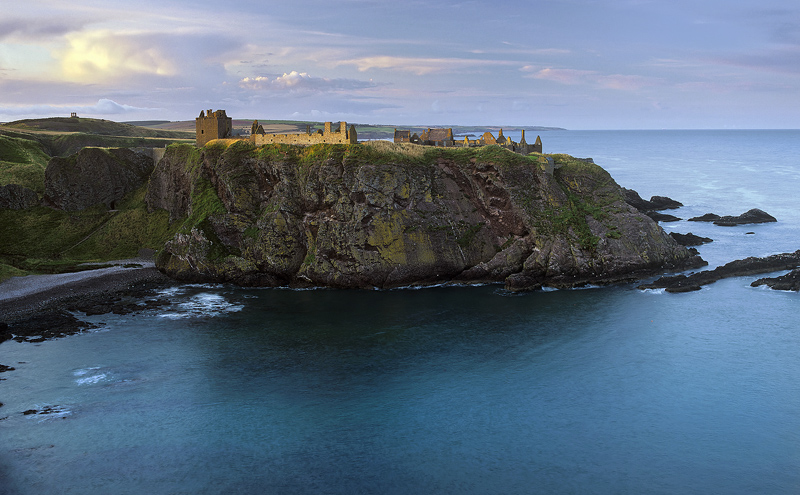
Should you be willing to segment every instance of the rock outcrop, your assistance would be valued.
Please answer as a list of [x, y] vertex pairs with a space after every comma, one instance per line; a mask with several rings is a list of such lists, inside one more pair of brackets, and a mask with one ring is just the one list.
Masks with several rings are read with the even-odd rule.
[[762, 223], [777, 222], [777, 219], [760, 209], [752, 209], [738, 216], [720, 216], [713, 213], [708, 213], [704, 215], [688, 219], [688, 221], [705, 222], [712, 222], [716, 225], [723, 226], [732, 226], [748, 224]]
[[656, 211], [667, 209], [676, 209], [682, 207], [683, 204], [670, 198], [663, 196], [652, 196], [649, 201], [642, 199], [637, 191], [623, 187], [621, 190], [624, 196], [626, 202], [641, 212]]
[[0, 186], [0, 209], [7, 209], [20, 210], [30, 208], [39, 204], [39, 199], [37, 193], [30, 189], [17, 184], [9, 184], [4, 186]]
[[660, 222], [672, 222], [682, 220], [678, 217], [670, 214], [665, 214], [658, 211], [649, 211], [645, 213], [645, 214], [655, 221]]
[[797, 268], [800, 264], [800, 250], [792, 253], [777, 254], [762, 258], [754, 257], [749, 257], [742, 260], [736, 260], [711, 270], [697, 272], [687, 276], [682, 274], [662, 277], [649, 284], [640, 285], [639, 289], [656, 289], [663, 288], [668, 292], [686, 292], [700, 290], [702, 286], [726, 278], [759, 274]]
[[684, 246], [696, 246], [704, 244], [713, 242], [713, 239], [696, 235], [690, 232], [686, 234], [682, 234], [674, 232], [670, 232], [670, 236], [674, 239], [680, 244]]
[[76, 154], [66, 158], [56, 157], [51, 159], [45, 172], [45, 188], [44, 203], [49, 206], [68, 211], [81, 210], [102, 203], [107, 207], [113, 209], [116, 203], [129, 193], [145, 184], [154, 167], [153, 160], [149, 157], [126, 148], [84, 148]]
[[800, 291], [800, 269], [795, 269], [785, 275], [777, 277], [759, 279], [751, 283], [751, 286], [756, 287], [762, 285], [766, 285], [775, 290], [794, 291]]
[[660, 213], [660, 210], [681, 208], [683, 204], [670, 198], [663, 196], [652, 196], [649, 201], [642, 199], [637, 191], [621, 187], [621, 191], [627, 204], [631, 205], [639, 211], [645, 214], [657, 222], [672, 222], [682, 220], [679, 217], [669, 214]]
[[556, 154], [560, 167], [551, 175], [544, 172], [544, 160], [516, 155], [497, 147], [453, 150], [391, 145], [318, 145], [304, 148], [273, 144], [256, 149], [244, 141], [230, 145], [212, 144], [200, 150], [188, 145], [171, 146], [152, 175], [146, 200], [150, 209], [163, 208], [184, 224], [157, 257], [156, 266], [172, 278], [190, 281], [217, 281], [262, 286], [396, 287], [415, 284], [501, 282], [514, 291], [547, 286], [561, 287], [631, 280], [643, 274], [698, 262], [649, 218], [626, 204], [620, 188], [604, 170], [594, 164]]

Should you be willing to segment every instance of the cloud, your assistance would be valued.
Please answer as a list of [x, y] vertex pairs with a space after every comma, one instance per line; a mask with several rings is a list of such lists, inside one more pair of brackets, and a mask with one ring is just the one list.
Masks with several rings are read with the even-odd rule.
[[541, 69], [531, 66], [525, 66], [520, 70], [531, 73], [523, 77], [525, 77], [556, 82], [562, 84], [570, 85], [587, 84], [606, 89], [625, 90], [636, 90], [655, 85], [656, 81], [652, 78], [636, 75], [630, 75], [614, 74], [608, 75], [595, 71], [590, 70], [568, 69], [545, 68]]
[[245, 77], [239, 81], [240, 87], [258, 91], [279, 91], [302, 92], [320, 92], [350, 90], [356, 90], [374, 87], [377, 85], [372, 81], [366, 81], [351, 79], [333, 79], [313, 77], [304, 72], [293, 71], [274, 78], [260, 76], [254, 77]]
[[0, 40], [11, 39], [36, 40], [61, 36], [67, 34], [75, 29], [74, 25], [61, 20], [46, 20], [34, 23], [26, 20], [18, 19], [8, 19], [0, 23]]
[[221, 75], [224, 57], [240, 48], [242, 43], [225, 35], [213, 33], [184, 32], [180, 30], [173, 32], [119, 32], [108, 29], [66, 34], [66, 47], [57, 53], [61, 65], [63, 78], [70, 82], [93, 83], [112, 81], [120, 81], [128, 83], [131, 78], [143, 77], [170, 78], [209, 78], [209, 69], [216, 69]]
[[524, 77], [553, 81], [563, 84], [573, 85], [583, 83], [592, 76], [597, 74], [596, 72], [587, 70], [565, 69], [556, 69], [550, 68], [538, 69], [531, 66], [526, 66], [521, 69], [524, 72], [534, 72]]
[[386, 56], [374, 56], [354, 59], [341, 60], [335, 65], [355, 65], [360, 72], [372, 69], [381, 69], [408, 72], [418, 75], [423, 75], [477, 67], [503, 65], [510, 65], [511, 62], [499, 60], [469, 59], [455, 58], [421, 58]]
[[800, 74], [800, 46], [786, 46], [778, 48], [765, 50], [758, 53], [747, 53], [729, 57], [723, 58], [718, 61], [723, 64], [753, 69], [760, 71], [764, 70], [781, 73]]
[[46, 116], [63, 115], [70, 112], [87, 115], [116, 115], [142, 111], [152, 111], [157, 109], [132, 106], [118, 103], [109, 99], [100, 99], [93, 105], [52, 105], [48, 104], [19, 106], [10, 106], [0, 107], [0, 115], [17, 116]]
[[109, 31], [97, 31], [95, 32], [75, 33], [67, 36], [68, 44], [61, 57], [63, 73], [68, 80], [89, 82], [109, 78], [121, 78], [131, 74], [174, 75], [177, 71], [177, 67], [162, 47], [166, 46], [163, 39], [158, 41], [151, 36], [138, 34], [128, 35], [118, 35]]

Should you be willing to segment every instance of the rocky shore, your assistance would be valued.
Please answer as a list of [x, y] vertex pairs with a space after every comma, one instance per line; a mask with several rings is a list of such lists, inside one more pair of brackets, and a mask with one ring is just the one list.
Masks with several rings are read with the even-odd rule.
[[[687, 275], [681, 274], [662, 277], [651, 283], [640, 285], [639, 289], [664, 289], [668, 292], [687, 292], [700, 290], [702, 286], [713, 283], [724, 278], [744, 276], [774, 272], [782, 270], [793, 270], [800, 266], [800, 250], [792, 253], [777, 254], [762, 258], [751, 257], [740, 260], [736, 260], [711, 270], [698, 272]], [[786, 286], [791, 287], [791, 277], [772, 279], [761, 279], [752, 285], [760, 285], [765, 283], [776, 289], [777, 284], [784, 282], [789, 282]], [[786, 290], [797, 290], [795, 289], [782, 289]]]
[[33, 342], [70, 335], [94, 327], [89, 323], [82, 321], [73, 314], [80, 312], [87, 315], [109, 313], [124, 314], [165, 304], [169, 301], [152, 297], [155, 289], [175, 283], [155, 268], [152, 261], [140, 260], [121, 260], [119, 266], [59, 275], [39, 275], [12, 278], [0, 284], [0, 342], [10, 339]]

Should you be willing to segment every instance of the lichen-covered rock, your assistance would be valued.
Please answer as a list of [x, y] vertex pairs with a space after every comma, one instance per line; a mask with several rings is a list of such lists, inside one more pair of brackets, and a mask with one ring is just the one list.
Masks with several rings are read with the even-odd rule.
[[475, 149], [442, 149], [385, 143], [373, 145], [315, 145], [306, 148], [271, 144], [258, 149], [243, 141], [232, 145], [212, 144], [200, 150], [187, 145], [171, 146], [151, 177], [147, 200], [149, 208], [163, 208], [184, 222], [180, 232], [163, 248], [156, 265], [169, 276], [184, 280], [210, 280], [266, 286], [392, 287], [453, 281], [467, 283], [505, 281], [508, 289], [521, 290], [548, 285], [562, 287], [633, 279], [644, 271], [686, 265], [693, 256], [647, 217], [625, 203], [619, 185], [599, 166], [563, 155], [551, 156], [560, 166], [553, 175], [544, 172], [545, 160], [538, 156], [524, 157], [493, 146]]
[[102, 203], [107, 207], [113, 209], [118, 201], [131, 192], [145, 184], [154, 166], [152, 158], [125, 148], [87, 148], [69, 157], [54, 157], [50, 161], [45, 172], [45, 188], [44, 203], [54, 208], [69, 211], [81, 210]]
[[30, 189], [17, 184], [9, 184], [4, 186], [0, 186], [0, 209], [7, 209], [20, 210], [30, 208], [39, 204], [39, 199], [37, 193]]

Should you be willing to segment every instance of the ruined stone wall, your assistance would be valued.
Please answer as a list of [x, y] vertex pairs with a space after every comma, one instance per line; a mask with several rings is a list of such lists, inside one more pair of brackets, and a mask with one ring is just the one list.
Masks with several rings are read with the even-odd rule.
[[354, 125], [348, 131], [346, 122], [340, 122], [338, 130], [332, 131], [330, 122], [326, 122], [324, 126], [324, 130], [310, 133], [284, 134], [259, 134], [251, 135], [251, 141], [257, 146], [269, 144], [313, 145], [314, 144], [353, 144], [357, 143], [357, 135]]

